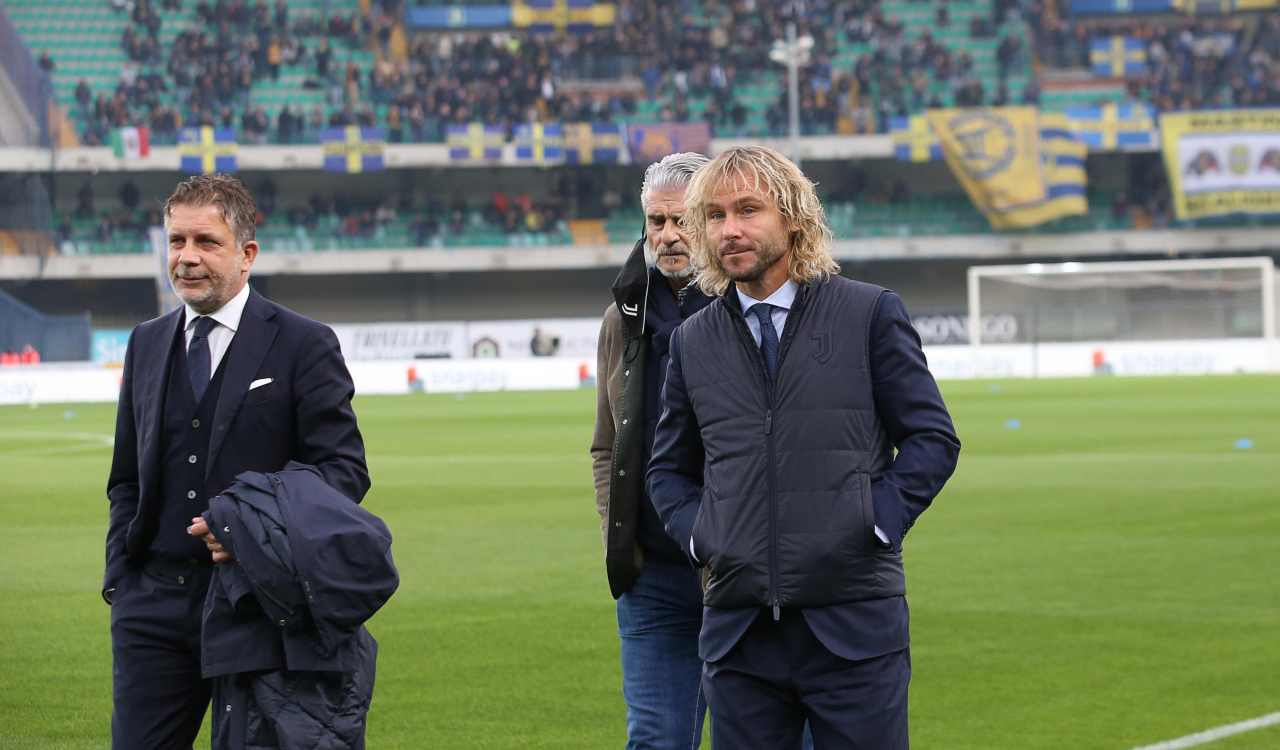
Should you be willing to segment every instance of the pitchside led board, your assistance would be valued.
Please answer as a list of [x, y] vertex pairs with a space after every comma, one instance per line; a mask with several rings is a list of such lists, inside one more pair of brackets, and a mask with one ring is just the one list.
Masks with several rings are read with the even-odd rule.
[[1185, 220], [1232, 214], [1280, 214], [1280, 108], [1167, 113], [1160, 117], [1162, 148], [1177, 218]]

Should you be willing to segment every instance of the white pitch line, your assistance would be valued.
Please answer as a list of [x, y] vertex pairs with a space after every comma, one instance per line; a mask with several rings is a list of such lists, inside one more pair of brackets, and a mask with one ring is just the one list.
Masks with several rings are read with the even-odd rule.
[[1213, 742], [1231, 736], [1275, 725], [1280, 724], [1280, 712], [1270, 714], [1236, 723], [1216, 727], [1194, 734], [1150, 745], [1139, 747], [1132, 750], [1181, 750]]
[[72, 440], [95, 443], [109, 447], [114, 445], [114, 436], [96, 433], [69, 431], [48, 431], [0, 430], [0, 439], [23, 438]]

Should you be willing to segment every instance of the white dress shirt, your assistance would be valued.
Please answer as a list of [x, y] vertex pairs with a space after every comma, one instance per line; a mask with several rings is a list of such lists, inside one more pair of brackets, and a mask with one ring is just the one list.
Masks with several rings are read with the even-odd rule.
[[779, 343], [782, 338], [786, 321], [799, 289], [798, 284], [789, 278], [785, 283], [765, 300], [757, 300], [746, 294], [739, 288], [735, 287], [748, 327], [758, 347], [761, 341], [760, 320], [754, 315], [749, 314], [750, 308], [757, 304], [764, 303], [775, 306], [770, 315]]
[[[216, 323], [209, 332], [208, 339], [210, 351], [210, 378], [212, 379], [238, 328], [250, 291], [248, 282], [230, 301], [216, 311], [207, 315]], [[189, 349], [194, 334], [195, 320], [202, 314], [187, 305], [185, 309], [186, 320], [184, 333], [186, 345]]]

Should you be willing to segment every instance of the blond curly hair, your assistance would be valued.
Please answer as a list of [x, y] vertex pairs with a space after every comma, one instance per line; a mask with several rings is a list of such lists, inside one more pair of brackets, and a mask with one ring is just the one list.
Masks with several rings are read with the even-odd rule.
[[722, 267], [717, 250], [709, 239], [707, 207], [712, 197], [725, 183], [763, 192], [773, 198], [785, 222], [794, 228], [791, 237], [788, 277], [800, 284], [824, 279], [839, 272], [839, 266], [830, 253], [833, 237], [813, 183], [804, 175], [796, 164], [776, 150], [758, 145], [729, 148], [696, 172], [686, 191], [684, 227], [690, 239], [692, 259], [696, 269], [696, 281], [704, 293], [714, 296], [723, 295], [732, 283]]

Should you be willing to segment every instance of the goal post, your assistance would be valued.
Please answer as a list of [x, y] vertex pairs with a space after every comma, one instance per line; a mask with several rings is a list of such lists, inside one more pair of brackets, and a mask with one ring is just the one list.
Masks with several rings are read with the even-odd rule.
[[967, 275], [968, 327], [970, 345], [983, 345], [983, 316], [1011, 317], [1018, 323], [1013, 343], [1060, 343], [1090, 341], [1153, 341], [1186, 339], [1277, 338], [1277, 272], [1271, 257], [1248, 257], [1104, 262], [1076, 262], [970, 266]]

